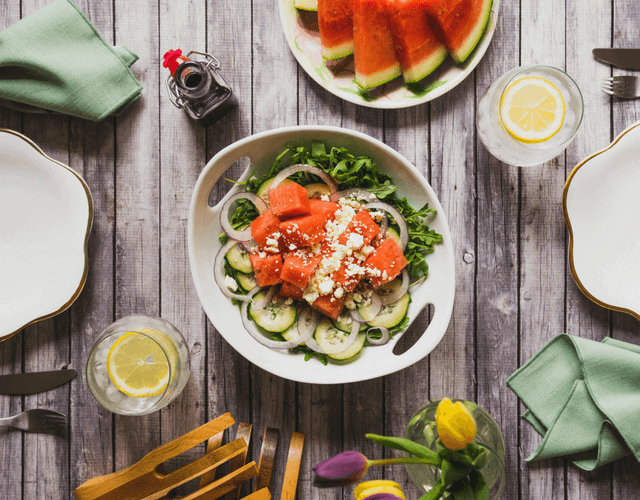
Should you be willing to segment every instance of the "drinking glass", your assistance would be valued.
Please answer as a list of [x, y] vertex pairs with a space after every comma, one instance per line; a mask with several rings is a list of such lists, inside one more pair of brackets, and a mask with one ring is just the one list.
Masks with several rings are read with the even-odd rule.
[[[190, 375], [189, 351], [184, 338], [176, 328], [164, 319], [145, 315], [131, 315], [118, 320], [111, 325], [100, 335], [91, 348], [86, 367], [86, 378], [90, 391], [99, 404], [114, 413], [126, 415], [141, 415], [151, 413], [164, 407], [177, 397], [184, 388]], [[132, 383], [133, 391], [124, 392], [116, 385], [108, 367], [110, 356], [116, 352], [111, 348], [125, 336], [130, 340], [135, 337], [138, 346], [147, 347], [148, 351], [137, 349], [135, 353], [141, 360], [129, 365], [132, 375], [129, 379]], [[147, 396], [137, 396], [132, 394], [136, 388], [135, 370], [137, 365], [141, 366], [146, 362], [154, 364], [163, 376], [162, 380], [166, 380], [166, 385], [160, 388], [158, 393]]]
[[[504, 442], [500, 429], [495, 421], [483, 408], [472, 402], [454, 399], [453, 402], [461, 401], [469, 410], [476, 421], [477, 431], [474, 442], [486, 448], [488, 453], [487, 461], [481, 469], [481, 473], [490, 489], [490, 498], [494, 500], [498, 498], [502, 492], [505, 482], [504, 462], [505, 456]], [[437, 452], [436, 443], [438, 436], [435, 416], [437, 407], [441, 400], [429, 402], [421, 408], [412, 416], [406, 429], [404, 437], [429, 448]], [[424, 464], [414, 464], [406, 463], [405, 467], [410, 478], [417, 487], [426, 492], [430, 491], [437, 482], [440, 476], [440, 468]], [[443, 498], [448, 498], [447, 492]]]
[[[499, 160], [505, 163], [517, 166], [532, 166], [541, 164], [552, 159], [564, 151], [573, 139], [582, 122], [584, 106], [581, 92], [574, 80], [561, 70], [548, 66], [532, 66], [530, 67], [518, 67], [504, 74], [492, 83], [479, 101], [476, 116], [476, 125], [479, 138], [489, 152]], [[563, 97], [565, 104], [565, 114], [560, 130], [545, 141], [530, 143], [517, 139], [505, 129], [501, 113], [501, 104], [506, 91], [511, 85], [526, 77], [535, 77], [542, 78], [554, 85]]]

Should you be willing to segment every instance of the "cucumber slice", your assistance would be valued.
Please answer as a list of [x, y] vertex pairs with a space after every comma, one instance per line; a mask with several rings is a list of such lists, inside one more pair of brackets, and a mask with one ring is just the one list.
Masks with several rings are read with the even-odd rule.
[[366, 335], [360, 332], [354, 342], [346, 349], [340, 350], [340, 345], [345, 343], [350, 334], [335, 327], [329, 318], [323, 317], [320, 321], [314, 334], [315, 339], [320, 347], [330, 358], [338, 360], [345, 360], [351, 358], [360, 352], [363, 346]]
[[248, 253], [241, 244], [236, 244], [229, 249], [225, 255], [226, 258], [231, 267], [242, 273], [252, 273], [253, 269], [249, 257]]
[[[256, 194], [261, 198], [269, 205], [269, 199], [268, 192], [273, 181], [276, 177], [272, 177], [274, 178], [268, 179], [261, 184]], [[282, 185], [287, 184], [293, 182], [293, 181], [289, 179], [285, 179], [279, 184]]]
[[244, 290], [248, 291], [252, 290], [256, 285], [257, 287], [257, 282], [254, 274], [249, 274], [237, 273], [236, 276], [237, 281]]
[[[337, 328], [345, 332], [350, 333], [352, 328], [352, 323], [353, 319], [351, 317], [348, 313], [343, 313], [336, 320], [332, 320], [333, 325]], [[368, 328], [367, 323], [362, 323], [360, 326], [360, 332]]]
[[294, 340], [299, 337], [299, 331], [297, 325], [298, 322], [296, 320], [289, 328], [283, 332], [282, 333], [283, 338], [287, 341], [291, 341]]
[[[258, 326], [269, 332], [279, 333], [283, 332], [293, 325], [296, 320], [297, 314], [297, 309], [294, 304], [287, 305], [284, 298], [275, 295], [272, 301], [263, 308], [257, 311], [253, 311], [249, 307], [249, 313]], [[259, 300], [266, 295], [267, 291], [263, 290], [254, 295], [254, 300]]]
[[406, 293], [401, 299], [394, 303], [383, 307], [379, 314], [372, 319], [367, 321], [367, 324], [371, 326], [380, 326], [388, 328], [391, 328], [399, 324], [404, 318], [407, 312], [410, 301], [410, 294]]

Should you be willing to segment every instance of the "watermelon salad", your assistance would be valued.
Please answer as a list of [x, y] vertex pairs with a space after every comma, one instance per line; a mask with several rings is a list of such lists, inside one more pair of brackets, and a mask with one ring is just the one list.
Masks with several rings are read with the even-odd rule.
[[245, 183], [245, 190], [230, 197], [223, 205], [220, 216], [224, 233], [219, 236], [223, 244], [215, 259], [214, 275], [222, 293], [239, 305], [244, 326], [254, 339], [271, 349], [288, 349], [306, 354], [306, 359], [316, 357], [326, 364], [328, 360], [353, 360], [365, 346], [382, 345], [407, 326], [411, 287], [427, 278], [428, 267], [425, 257], [443, 237], [430, 229], [425, 220], [436, 212], [426, 204], [420, 209], [413, 208], [405, 198], [399, 198], [391, 178], [379, 170], [371, 158], [353, 156], [344, 148], [331, 148], [329, 153], [323, 143], [313, 142], [309, 150], [303, 147], [289, 147], [276, 159], [269, 172], [260, 177], [252, 177]]
[[293, 0], [296, 8], [304, 10], [317, 10], [318, 22], [323, 58], [329, 62], [354, 54], [355, 82], [365, 90], [379, 86], [402, 75], [406, 84], [414, 84], [430, 74], [450, 55], [456, 64], [461, 64], [467, 59], [480, 40], [490, 17], [493, 0]]

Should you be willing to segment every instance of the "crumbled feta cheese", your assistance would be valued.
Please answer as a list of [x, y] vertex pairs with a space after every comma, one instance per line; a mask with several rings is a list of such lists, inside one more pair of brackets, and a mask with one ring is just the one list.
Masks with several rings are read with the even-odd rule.
[[289, 249], [292, 250], [292, 251], [297, 249], [297, 246], [296, 245], [292, 243], [292, 244], [289, 245]]
[[330, 197], [329, 196], [325, 194], [320, 196], [320, 200], [325, 201], [330, 201]]
[[328, 295], [333, 290], [334, 282], [334, 281], [330, 279], [326, 279], [321, 282], [320, 283], [318, 287], [319, 293], [322, 295]]
[[341, 287], [339, 287], [335, 290], [334, 295], [337, 298], [341, 298], [344, 294], [344, 289]]
[[234, 292], [238, 290], [238, 286], [237, 282], [233, 278], [229, 276], [225, 276], [225, 280], [224, 280], [226, 287], [230, 290]]
[[293, 298], [289, 297], [285, 302], [286, 305], [291, 305], [293, 302]]

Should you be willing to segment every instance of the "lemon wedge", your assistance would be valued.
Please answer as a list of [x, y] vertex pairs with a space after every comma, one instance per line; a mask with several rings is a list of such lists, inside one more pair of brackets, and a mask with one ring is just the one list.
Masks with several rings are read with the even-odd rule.
[[554, 84], [544, 78], [535, 76], [529, 76], [517, 80], [508, 87], [503, 94], [500, 106], [502, 122], [508, 133], [520, 142], [531, 143], [538, 143], [546, 141], [556, 134], [561, 128], [564, 120], [565, 110], [565, 104], [562, 94]]
[[156, 395], [164, 391], [169, 384], [170, 372], [169, 361], [166, 354], [157, 342], [148, 337], [137, 332], [128, 332], [117, 340], [110, 349], [107, 359], [107, 369], [109, 377], [116, 387], [128, 396], [137, 397], [148, 397]]

